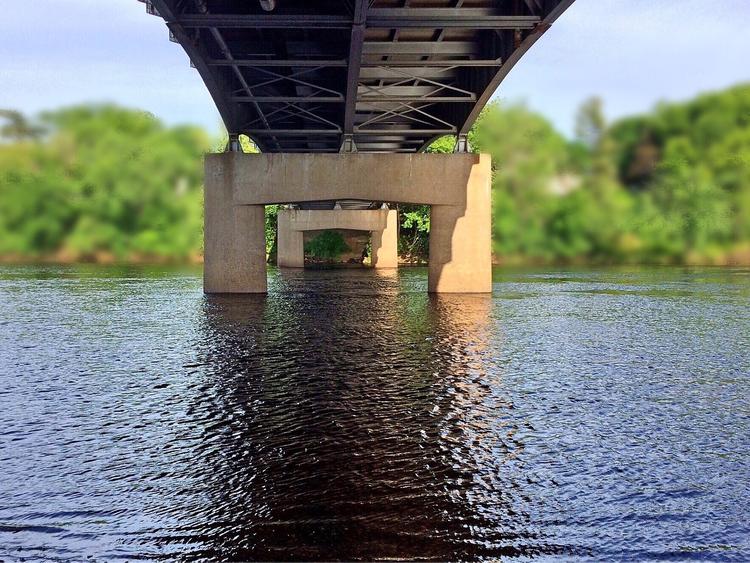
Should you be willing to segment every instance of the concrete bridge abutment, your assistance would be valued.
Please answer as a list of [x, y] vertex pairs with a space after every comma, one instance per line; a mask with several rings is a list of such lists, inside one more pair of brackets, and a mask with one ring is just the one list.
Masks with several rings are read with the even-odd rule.
[[[327, 200], [358, 199], [368, 201], [431, 205], [431, 221], [428, 287], [431, 293], [487, 293], [491, 291], [491, 171], [489, 155], [461, 154], [320, 154], [247, 154], [231, 152], [206, 156], [204, 247], [204, 292], [209, 293], [262, 293], [266, 291], [266, 270], [264, 205], [280, 203], [300, 203]], [[279, 215], [278, 248], [280, 266], [304, 267], [303, 232], [323, 223], [325, 228], [349, 228], [372, 231], [373, 266], [383, 268], [396, 267], [397, 219], [396, 210], [335, 210], [327, 211], [283, 210]]]

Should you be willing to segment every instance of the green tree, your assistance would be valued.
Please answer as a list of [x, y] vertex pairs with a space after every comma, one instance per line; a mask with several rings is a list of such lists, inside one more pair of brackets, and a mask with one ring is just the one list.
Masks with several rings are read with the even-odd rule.
[[683, 256], [689, 258], [694, 254], [711, 255], [731, 240], [732, 223], [729, 219], [729, 200], [728, 193], [720, 188], [713, 180], [711, 171], [702, 161], [689, 139], [679, 137], [669, 140], [665, 150], [665, 157], [659, 168], [655, 185], [652, 189], [655, 203], [672, 224], [675, 235], [673, 250], [676, 259]]
[[350, 250], [349, 246], [346, 243], [343, 236], [340, 232], [331, 230], [325, 230], [304, 245], [304, 250], [305, 254], [315, 258], [326, 260], [335, 260], [342, 254]]
[[[571, 141], [559, 134], [546, 119], [520, 104], [489, 104], [468, 136], [473, 150], [491, 154], [493, 165], [493, 250], [503, 261], [577, 261], [722, 262], [733, 253], [750, 251], [750, 85], [741, 85], [724, 91], [705, 94], [684, 103], [661, 103], [650, 113], [607, 124], [600, 99], [586, 100], [577, 116], [577, 138]], [[212, 143], [205, 133], [193, 127], [167, 127], [149, 114], [108, 105], [71, 107], [30, 118], [7, 109], [0, 114], [0, 257], [55, 257], [63, 259], [181, 260], [200, 255], [202, 219], [201, 156]], [[429, 206], [401, 205], [400, 212], [400, 251], [412, 257], [428, 257]], [[266, 206], [267, 252], [273, 256], [279, 206]], [[452, 153], [456, 138], [442, 137], [427, 152]], [[244, 151], [258, 150], [247, 138], [241, 138]], [[227, 140], [214, 145], [221, 151]]]
[[53, 254], [69, 259], [100, 259], [105, 256], [115, 259], [185, 259], [200, 252], [202, 214], [201, 157], [209, 145], [206, 134], [193, 127], [167, 128], [151, 115], [108, 105], [80, 106], [43, 114], [40, 119], [50, 133], [43, 140], [24, 146], [16, 144], [0, 147], [0, 204], [4, 210], [0, 224], [1, 253], [39, 256]]
[[0, 139], [4, 139], [12, 142], [16, 142], [30, 140], [35, 140], [41, 137], [44, 133], [45, 129], [37, 124], [32, 123], [29, 119], [20, 112], [12, 110], [0, 109], [0, 119], [5, 121], [0, 127]]
[[604, 115], [602, 98], [597, 97], [592, 97], [581, 104], [576, 117], [575, 131], [577, 139], [592, 149], [598, 146], [604, 139], [606, 132], [606, 119]]
[[553, 181], [570, 170], [570, 154], [567, 141], [543, 118], [522, 105], [504, 105], [493, 103], [485, 108], [468, 138], [473, 150], [490, 154], [493, 162], [493, 249], [498, 256], [512, 260], [524, 257], [533, 260], [549, 260], [555, 258], [554, 245], [550, 245], [548, 237], [550, 222], [555, 216], [559, 198], [551, 193]]

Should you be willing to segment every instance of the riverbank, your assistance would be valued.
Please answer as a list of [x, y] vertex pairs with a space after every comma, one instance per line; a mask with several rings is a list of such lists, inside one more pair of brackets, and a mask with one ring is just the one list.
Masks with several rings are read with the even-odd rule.
[[[729, 251], [718, 251], [709, 255], [690, 253], [684, 256], [672, 257], [662, 257], [658, 259], [647, 260], [634, 256], [630, 257], [594, 259], [588, 258], [553, 259], [548, 260], [523, 256], [501, 256], [493, 255], [492, 262], [493, 266], [530, 267], [583, 266], [627, 266], [631, 265], [678, 266], [750, 266], [750, 243], [737, 246]], [[40, 264], [61, 265], [84, 264], [115, 265], [203, 265], [203, 255], [198, 253], [183, 257], [176, 257], [132, 255], [124, 259], [116, 257], [113, 253], [103, 251], [84, 256], [76, 256], [62, 252], [52, 254], [35, 256], [12, 254], [0, 256], [0, 264]], [[413, 255], [399, 257], [399, 267], [413, 267], [426, 266], [428, 262], [427, 258]]]

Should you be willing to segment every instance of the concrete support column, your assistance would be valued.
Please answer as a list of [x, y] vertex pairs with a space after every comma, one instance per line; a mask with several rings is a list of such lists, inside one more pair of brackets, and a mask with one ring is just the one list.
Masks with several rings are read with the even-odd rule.
[[292, 221], [295, 211], [288, 209], [281, 209], [278, 214], [277, 221], [277, 264], [279, 267], [300, 268], [304, 268], [304, 236], [302, 231], [293, 229]]
[[226, 167], [226, 160], [215, 159], [206, 161], [204, 207], [204, 293], [263, 293], [267, 292], [264, 205], [235, 205], [233, 194], [234, 182], [230, 167]]
[[492, 288], [491, 257], [491, 165], [489, 155], [482, 154], [471, 168], [465, 187], [466, 192], [465, 201], [458, 205], [431, 205], [428, 287], [430, 293], [490, 293]]
[[[372, 264], [374, 268], [398, 268], [398, 210], [387, 210], [386, 224], [384, 230], [375, 230], [371, 231]], [[386, 212], [384, 208], [381, 212]]]
[[[388, 201], [431, 205], [429, 291], [437, 293], [489, 293], [491, 289], [491, 240], [490, 159], [488, 155], [456, 154], [252, 154], [232, 152], [206, 156], [205, 239], [205, 292], [266, 292], [265, 270], [264, 205], [282, 202], [302, 203], [329, 200], [354, 199], [365, 201]], [[304, 262], [302, 231], [325, 228], [382, 231], [374, 259], [379, 269], [395, 263], [396, 217], [385, 210], [310, 212], [295, 210], [290, 229], [284, 228], [284, 217], [280, 214], [279, 261], [281, 265], [302, 267]], [[388, 225], [383, 229], [383, 213], [388, 213]]]

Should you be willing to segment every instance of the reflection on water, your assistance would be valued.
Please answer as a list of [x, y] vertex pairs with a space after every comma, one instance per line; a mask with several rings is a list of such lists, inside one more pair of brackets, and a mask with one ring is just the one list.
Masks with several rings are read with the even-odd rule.
[[425, 270], [272, 272], [269, 296], [202, 296], [196, 272], [7, 267], [0, 271], [0, 470], [0, 558], [123, 558], [236, 560], [418, 558], [471, 559], [520, 555], [530, 557], [743, 559], [750, 556], [748, 541], [750, 415], [745, 398], [750, 388], [750, 281], [738, 271], [702, 270], [520, 272], [497, 277], [494, 296], [427, 296]]
[[[213, 518], [227, 523], [222, 534], [210, 539], [203, 553], [240, 558], [318, 558], [344, 555], [348, 558], [399, 557], [455, 558], [484, 553], [515, 552], [513, 538], [529, 538], [522, 525], [517, 531], [499, 524], [506, 522], [518, 485], [506, 480], [502, 495], [496, 468], [505, 466], [514, 475], [513, 459], [521, 446], [513, 437], [513, 428], [495, 427], [490, 419], [508, 408], [501, 399], [494, 398], [481, 360], [487, 351], [492, 300], [489, 296], [429, 298], [421, 292], [400, 294], [395, 275], [373, 279], [372, 275], [352, 279], [342, 288], [337, 271], [322, 278], [301, 273], [285, 275], [275, 289], [283, 298], [214, 297], [205, 300], [206, 345], [198, 360], [213, 367], [210, 408], [203, 397], [197, 397], [193, 409], [210, 412], [211, 423], [224, 426], [215, 444], [201, 452], [201, 470], [218, 477]], [[231, 474], [237, 487], [227, 487], [224, 478]], [[477, 510], [480, 502], [490, 510]]]

